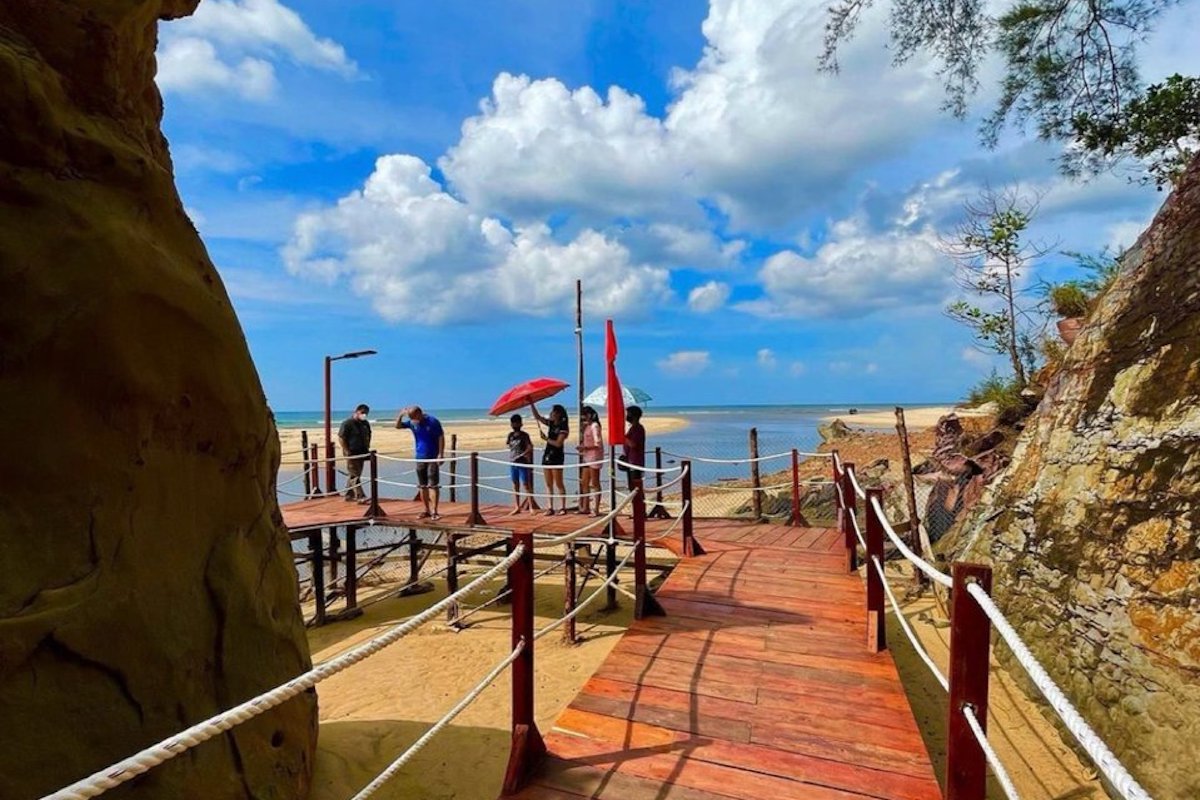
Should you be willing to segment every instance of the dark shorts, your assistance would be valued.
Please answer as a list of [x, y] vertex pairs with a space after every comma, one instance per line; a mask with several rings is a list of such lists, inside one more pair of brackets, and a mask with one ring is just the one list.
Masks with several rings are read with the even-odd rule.
[[514, 465], [510, 465], [510, 477], [513, 483], [519, 483], [523, 481], [527, 484], [532, 483], [533, 477], [533, 469], [529, 466]]
[[565, 453], [564, 449], [546, 447], [543, 453], [542, 465], [547, 466], [562, 466], [565, 462]]
[[632, 490], [642, 479], [644, 473], [640, 470], [635, 470], [631, 469], [627, 471], [627, 481], [628, 488]]
[[437, 488], [440, 484], [440, 465], [432, 462], [424, 462], [416, 464], [416, 472], [419, 486], [423, 488]]

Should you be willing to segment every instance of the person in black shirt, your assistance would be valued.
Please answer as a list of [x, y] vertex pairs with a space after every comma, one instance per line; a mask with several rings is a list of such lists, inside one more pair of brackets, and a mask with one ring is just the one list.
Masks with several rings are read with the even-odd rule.
[[[514, 508], [511, 514], [519, 514], [526, 506], [532, 510], [536, 507], [533, 496], [533, 470], [531, 466], [522, 466], [532, 464], [533, 458], [533, 445], [529, 434], [523, 430], [523, 420], [521, 414], [513, 414], [510, 418], [511, 430], [505, 441], [509, 451], [510, 475], [513, 488]], [[523, 502], [521, 498], [521, 488], [522, 482], [527, 496]]]
[[345, 497], [347, 501], [367, 502], [362, 486], [363, 465], [370, 451], [372, 431], [368, 420], [369, 408], [366, 404], [359, 404], [352, 416], [346, 419], [340, 427], [338, 437], [342, 453], [346, 460], [347, 483]]
[[[547, 432], [542, 434], [542, 439], [546, 442], [543, 454], [542, 461], [549, 499], [547, 515], [566, 514], [566, 495], [564, 483], [565, 442], [569, 435], [568, 417], [565, 407], [559, 404], [553, 405], [549, 418], [542, 416], [531, 402], [530, 407], [536, 419], [547, 426]], [[557, 513], [554, 508], [554, 494], [556, 489], [562, 497], [562, 508]]]
[[[625, 443], [623, 447], [623, 460], [627, 465], [645, 466], [645, 452], [646, 434], [645, 429], [641, 422], [643, 411], [639, 406], [633, 405], [626, 408], [626, 421], [630, 424], [625, 436]], [[626, 467], [629, 488], [632, 490], [642, 478], [642, 471], [631, 467]]]

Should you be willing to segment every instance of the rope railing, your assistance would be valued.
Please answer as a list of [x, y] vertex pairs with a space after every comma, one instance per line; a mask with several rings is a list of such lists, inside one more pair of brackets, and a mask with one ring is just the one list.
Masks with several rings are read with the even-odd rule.
[[964, 705], [961, 711], [976, 741], [985, 755], [986, 760], [1001, 786], [1008, 800], [1020, 800], [1019, 794], [1000, 758], [991, 745], [979, 721], [976, 717], [974, 708], [969, 705]]
[[424, 464], [439, 464], [451, 461], [466, 461], [471, 459], [470, 454], [444, 457], [430, 458], [420, 458], [399, 456], [397, 455], [377, 452], [376, 455], [378, 459], [401, 463]]
[[763, 492], [778, 491], [792, 488], [792, 482], [788, 482], [765, 486], [725, 486], [718, 484], [706, 485], [703, 490], [707, 491], [742, 492]]
[[549, 470], [575, 469], [581, 467], [596, 467], [606, 465], [609, 463], [608, 459], [570, 464], [552, 465], [538, 464], [530, 462], [516, 462], [479, 456], [478, 461], [484, 463], [508, 467], [529, 468], [542, 471]]
[[677, 466], [662, 468], [653, 467], [643, 464], [637, 464], [626, 461], [620, 457], [614, 457], [613, 462], [615, 466], [629, 470], [654, 474], [664, 474], [681, 471], [682, 467]]
[[887, 580], [882, 563], [875, 556], [869, 560], [878, 574], [890, 603], [895, 618], [921, 660], [929, 669], [937, 681], [945, 691], [949, 692], [949, 680], [932, 659], [917, 637], [903, 613], [901, 605]]
[[[664, 450], [662, 454], [677, 458], [686, 459], [695, 462], [735, 465], [757, 463], [784, 458], [791, 458], [792, 454], [790, 450], [763, 456], [727, 459], [696, 456], [690, 456], [670, 451]], [[800, 453], [800, 455], [813, 456], [819, 456], [823, 454], [811, 453]]]
[[360, 791], [354, 795], [353, 800], [366, 800], [398, 773], [401, 768], [464, 710], [480, 696], [521, 654], [526, 647], [523, 638], [507, 657], [503, 659], [474, 687], [424, 734]]
[[865, 501], [867, 497], [866, 493], [858, 482], [856, 472], [852, 465], [847, 471], [847, 472], [852, 488], [859, 499]]
[[907, 560], [919, 569], [928, 577], [935, 582], [947, 588], [953, 587], [952, 577], [940, 571], [912, 551], [895, 532], [878, 501], [872, 497], [871, 505], [882, 524], [882, 529], [892, 543], [902, 554]]
[[619, 515], [638, 493], [635, 491], [625, 495], [619, 504], [604, 516], [596, 518], [575, 531], [548, 539], [540, 539], [536, 541], [536, 547], [540, 549], [569, 543], [579, 538], [589, 531], [605, 526]]
[[634, 555], [636, 551], [631, 549], [602, 584], [595, 589], [587, 598], [576, 604], [572, 611], [555, 620], [542, 628], [535, 634], [535, 639], [539, 639], [557, 629], [576, 617], [604, 591], [616, 582], [620, 572]]
[[232, 728], [266, 712], [389, 646], [438, 615], [447, 607], [496, 573], [509, 567], [522, 557], [525, 548], [518, 546], [511, 554], [467, 586], [369, 641], [277, 687], [192, 726], [181, 732], [47, 796], [42, 800], [82, 800], [100, 795]]

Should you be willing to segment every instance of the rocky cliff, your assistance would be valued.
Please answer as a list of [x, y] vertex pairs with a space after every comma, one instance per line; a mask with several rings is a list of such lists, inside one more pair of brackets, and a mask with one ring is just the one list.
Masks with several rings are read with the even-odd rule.
[[[0, 777], [0, 797], [13, 800], [39, 797], [304, 670], [310, 661], [296, 600], [295, 573], [273, 493], [278, 446], [271, 416], [231, 303], [174, 189], [168, 147], [160, 132], [161, 100], [154, 84], [157, 20], [191, 13], [195, 0], [4, 0], [0, 5], [0, 432], [6, 455], [0, 462]], [[315, 736], [315, 698], [308, 695], [156, 769], [109, 797], [188, 798], [292, 798], [306, 795]]]
[[1002, 607], [1045, 666], [1132, 772], [1159, 800], [1200, 797], [1200, 773], [1195, 764], [1196, 741], [1200, 741], [1200, 164], [1196, 162], [1128, 256], [1121, 276], [1100, 302], [1054, 378], [1014, 453], [1012, 467], [986, 494], [974, 520], [959, 536], [958, 554], [995, 564], [995, 585]]

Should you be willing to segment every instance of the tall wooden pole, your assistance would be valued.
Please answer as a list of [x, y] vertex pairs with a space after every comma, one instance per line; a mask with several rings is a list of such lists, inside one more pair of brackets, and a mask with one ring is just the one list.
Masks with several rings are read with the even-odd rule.
[[336, 492], [336, 487], [334, 455], [334, 450], [332, 437], [331, 384], [331, 357], [327, 356], [324, 359], [324, 391], [325, 417], [324, 421], [325, 445], [325, 476], [326, 492], [332, 494]]
[[[584, 439], [584, 426], [582, 419], [585, 391], [582, 314], [582, 280], [577, 278], [576, 285], [575, 331], [577, 342], [577, 398], [578, 444], [582, 446]], [[583, 486], [583, 475], [585, 467], [580, 466], [578, 475], [579, 487]], [[597, 508], [592, 508], [593, 513], [598, 509], [600, 497], [597, 491], [594, 501]], [[581, 457], [580, 464], [586, 459]], [[582, 498], [578, 501], [582, 504]]]
[[[920, 519], [917, 508], [911, 456], [905, 421], [904, 409], [900, 407], [895, 407], [896, 427], [901, 448], [903, 472], [910, 525], [909, 545], [918, 556], [922, 554], [922, 537], [920, 527]], [[916, 568], [914, 575], [917, 586], [923, 585], [926, 579], [922, 571]]]

